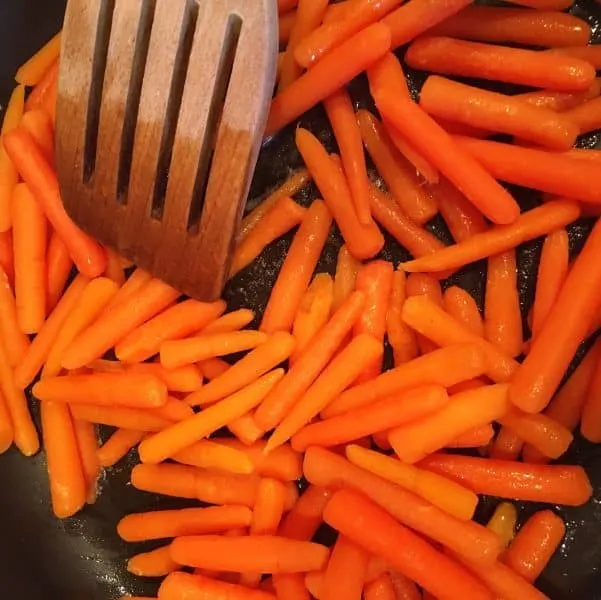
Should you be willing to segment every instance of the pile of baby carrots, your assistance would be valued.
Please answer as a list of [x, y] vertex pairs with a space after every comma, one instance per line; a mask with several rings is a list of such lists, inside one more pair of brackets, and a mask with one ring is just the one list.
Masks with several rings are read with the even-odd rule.
[[[244, 217], [231, 270], [232, 277], [253, 262], [270, 242], [296, 231], [263, 315], [187, 298], [79, 231], [63, 208], [54, 167], [54, 129], [60, 33], [19, 69], [1, 130], [0, 161], [0, 451], [15, 445], [24, 455], [35, 455], [40, 445], [24, 392], [30, 387], [39, 406], [53, 510], [57, 518], [68, 518], [96, 500], [98, 475], [136, 448], [140, 461], [130, 473], [135, 489], [191, 500], [191, 508], [124, 515], [116, 530], [128, 542], [160, 541], [156, 549], [131, 557], [126, 568], [140, 577], [162, 578], [159, 600], [493, 600], [535, 600], [547, 597], [533, 586], [564, 537], [565, 525], [551, 509], [537, 512], [519, 528], [515, 505], [503, 500], [485, 526], [472, 520], [480, 495], [569, 506], [585, 504], [593, 490], [583, 467], [552, 463], [566, 453], [577, 427], [587, 440], [601, 443], [601, 342], [596, 341], [564, 384], [560, 384], [579, 346], [601, 327], [601, 224], [595, 224], [579, 255], [570, 262], [567, 226], [583, 215], [597, 217], [601, 203], [601, 151], [574, 149], [577, 136], [601, 128], [600, 46], [589, 45], [590, 26], [566, 12], [572, 0], [512, 0], [512, 8], [475, 6], [468, 0], [343, 0], [278, 0], [281, 48], [277, 88], [267, 126], [269, 136], [323, 102], [340, 154], [330, 154], [310, 130], [296, 128], [296, 145], [305, 164]], [[525, 336], [517, 284], [516, 247], [541, 236], [544, 242]], [[444, 281], [450, 274], [482, 258], [488, 261], [483, 312], [469, 293]], [[355, 109], [345, 84], [364, 71], [379, 114]], [[344, 237], [334, 274], [314, 272], [333, 225]], [[510, 96], [447, 79], [450, 75], [524, 85], [536, 90]], [[407, 45], [405, 64], [429, 73], [417, 103], [411, 97], [396, 49]], [[542, 192], [544, 203], [524, 213], [500, 180]], [[414, 257], [398, 266], [377, 257], [384, 246], [383, 229]], [[446, 246], [424, 226], [440, 213], [456, 243]], [[339, 534], [331, 549], [311, 540], [324, 522]], [[322, 197], [303, 207], [292, 198], [312, 181]], [[383, 372], [384, 344], [391, 346], [395, 366]], [[99, 447], [98, 425], [115, 429]], [[382, 180], [369, 178], [365, 150]], [[297, 483], [303, 476], [309, 484], [300, 495]], [[503, 143], [487, 138], [504, 133]]]

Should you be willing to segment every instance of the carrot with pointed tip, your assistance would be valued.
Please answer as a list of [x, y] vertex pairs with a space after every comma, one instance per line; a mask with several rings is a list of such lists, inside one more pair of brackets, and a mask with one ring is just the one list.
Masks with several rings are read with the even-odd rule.
[[250, 309], [243, 308], [223, 315], [200, 330], [202, 334], [223, 333], [238, 331], [250, 324], [255, 319], [255, 312]]
[[393, 274], [391, 291], [387, 314], [386, 315], [386, 327], [387, 339], [393, 350], [394, 365], [398, 366], [417, 357], [418, 353], [418, 348], [416, 339], [414, 333], [402, 320], [401, 314], [403, 305], [406, 298], [406, 276], [404, 272], [400, 270], [396, 270]]
[[97, 457], [98, 445], [98, 436], [95, 424], [86, 421], [74, 420], [75, 435], [77, 440], [79, 456], [81, 461], [84, 475], [86, 481], [87, 499], [87, 504], [94, 504], [96, 500], [98, 491], [97, 486], [101, 466]]
[[98, 448], [97, 455], [100, 466], [105, 468], [114, 466], [118, 462], [131, 450], [137, 446], [142, 440], [145, 434], [141, 431], [125, 429], [117, 429], [105, 443]]
[[0, 267], [0, 336], [11, 350], [8, 359], [11, 368], [16, 368], [21, 362], [28, 350], [30, 344], [28, 339], [19, 326], [17, 312], [16, 302], [5, 270]]
[[443, 304], [446, 311], [455, 319], [471, 330], [474, 334], [482, 337], [484, 334], [484, 326], [481, 314], [475, 300], [468, 292], [457, 286], [451, 286], [444, 291], [443, 298]]
[[57, 233], [53, 232], [48, 246], [46, 259], [47, 275], [46, 290], [47, 288], [47, 308], [49, 313], [55, 308], [63, 292], [73, 266], [73, 262], [63, 241]]
[[136, 267], [135, 270], [120, 288], [118, 293], [107, 308], [106, 312], [112, 311], [118, 305], [131, 298], [136, 293], [140, 291], [147, 283], [151, 281], [152, 277], [148, 272]]
[[264, 436], [265, 431], [257, 425], [252, 414], [249, 412], [229, 423], [227, 427], [230, 432], [241, 442], [249, 446], [254, 444]]
[[18, 69], [15, 76], [15, 80], [19, 83], [31, 87], [35, 87], [42, 79], [58, 58], [60, 50], [61, 38], [61, 31], [49, 40], [46, 44], [24, 63]]
[[338, 252], [337, 259], [335, 276], [334, 277], [334, 287], [333, 310], [336, 311], [351, 294], [355, 290], [356, 278], [360, 263], [352, 255], [344, 243]]
[[171, 559], [170, 548], [170, 544], [158, 548], [151, 551], [138, 554], [130, 558], [127, 563], [127, 571], [139, 577], [162, 577], [180, 569], [180, 566]]
[[167, 576], [162, 583], [159, 590], [159, 600], [180, 600], [184, 597], [190, 600], [204, 600], [208, 597], [214, 600], [277, 600], [273, 594], [260, 590], [250, 589], [244, 586], [214, 579], [197, 574], [193, 575], [182, 572], [174, 572]]

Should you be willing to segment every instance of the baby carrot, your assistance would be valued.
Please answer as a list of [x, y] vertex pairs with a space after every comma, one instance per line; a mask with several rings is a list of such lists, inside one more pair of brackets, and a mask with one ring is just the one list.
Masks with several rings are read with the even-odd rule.
[[481, 314], [475, 300], [468, 292], [457, 286], [451, 286], [445, 290], [443, 297], [443, 304], [444, 308], [452, 317], [465, 326], [474, 334], [482, 337], [484, 334], [484, 326]]
[[0, 336], [11, 350], [8, 356], [10, 367], [14, 368], [21, 363], [29, 348], [29, 341], [27, 337], [20, 328], [18, 323], [16, 302], [5, 270], [0, 267]]
[[243, 308], [225, 314], [201, 329], [201, 334], [218, 333], [226, 333], [241, 330], [253, 321], [255, 317], [255, 312], [250, 309]]
[[583, 468], [578, 466], [524, 464], [518, 462], [453, 455], [433, 454], [420, 462], [420, 467], [450, 478], [462, 484], [477, 493], [519, 500], [560, 504], [568, 506], [578, 506], [587, 502], [592, 492], [591, 484]]
[[324, 575], [320, 600], [335, 600], [342, 597], [349, 600], [361, 600], [364, 582], [369, 560], [369, 555], [363, 548], [341, 534], [334, 545]]
[[579, 344], [586, 336], [598, 308], [596, 292], [601, 283], [601, 266], [596, 259], [601, 249], [601, 224], [597, 223], [588, 238], [581, 252], [576, 259], [554, 304], [538, 335], [533, 341], [532, 347], [522, 366], [518, 369], [511, 383], [510, 396], [515, 404], [527, 412], [539, 412], [547, 406], [558, 387], [565, 372]]
[[477, 448], [488, 445], [494, 436], [494, 430], [491, 424], [486, 425], [473, 428], [455, 438], [450, 442], [446, 444], [446, 448]]
[[292, 437], [292, 447], [299, 451], [305, 451], [308, 446], [322, 446], [326, 447], [341, 445], [381, 431], [386, 431], [395, 427], [421, 419], [443, 408], [448, 402], [448, 397], [443, 387], [438, 386], [426, 385], [408, 390], [374, 403], [319, 422], [309, 424]]
[[167, 575], [172, 572], [179, 570], [180, 566], [171, 559], [170, 548], [170, 544], [148, 552], [141, 553], [134, 556], [128, 560], [127, 567], [128, 572], [140, 577], [162, 577]]
[[[312, 484], [336, 489], [345, 488], [365, 495], [385, 510], [403, 525], [473, 560], [488, 564], [495, 560], [500, 550], [500, 542], [495, 534], [484, 527], [470, 520], [459, 520], [416, 495], [400, 487], [350, 463], [345, 459], [330, 451], [316, 447], [311, 447], [306, 452], [304, 462], [304, 475]], [[359, 513], [352, 513], [354, 519]]]
[[227, 425], [228, 430], [240, 441], [247, 445], [251, 445], [258, 441], [266, 432], [257, 425], [253, 415], [249, 412], [244, 415], [234, 420]]
[[517, 520], [517, 511], [515, 505], [509, 502], [500, 502], [495, 509], [494, 513], [487, 523], [487, 528], [496, 533], [502, 541], [503, 548], [506, 549], [515, 537], [515, 531]]
[[255, 468], [252, 461], [243, 451], [209, 440], [200, 440], [174, 455], [172, 460], [186, 465], [209, 469], [214, 469], [227, 472], [242, 474], [250, 474], [255, 472]]
[[270, 336], [267, 342], [256, 348], [224, 372], [205, 385], [199, 390], [188, 396], [187, 403], [191, 406], [211, 404], [233, 393], [254, 382], [260, 377], [289, 358], [294, 349], [294, 339], [289, 333], [279, 332]]
[[272, 575], [273, 586], [277, 597], [281, 600], [285, 599], [292, 600], [310, 600], [311, 596], [305, 584], [305, 581], [303, 575], [298, 573], [291, 573], [287, 574]]
[[128, 542], [137, 542], [182, 536], [218, 533], [233, 529], [250, 525], [252, 517], [252, 511], [246, 506], [214, 506], [203, 508], [188, 508], [173, 510], [164, 510], [133, 513], [122, 518], [117, 525], [117, 533], [124, 540]]
[[329, 525], [369, 552], [382, 557], [394, 568], [442, 600], [450, 600], [464, 598], [488, 600], [492, 598], [492, 594], [475, 578], [462, 567], [436, 549], [400, 523], [384, 510], [365, 497], [352, 490], [342, 490], [335, 493], [324, 511], [324, 518]]
[[142, 462], [156, 464], [172, 457], [180, 451], [203, 438], [208, 436], [227, 424], [256, 407], [284, 374], [283, 369], [278, 369], [258, 379], [253, 383], [228, 397], [216, 403], [190, 418], [175, 424], [169, 428], [153, 436], [146, 439], [140, 444], [139, 452]]
[[152, 279], [151, 274], [137, 267], [131, 275], [120, 288], [118, 293], [108, 306], [107, 305], [106, 313], [113, 310], [117, 306], [132, 298], [137, 293]]
[[276, 95], [272, 103], [265, 134], [270, 136], [300, 116], [310, 108], [329, 96], [367, 68], [390, 50], [390, 29], [382, 23], [374, 23], [356, 34], [331, 51], [314, 67], [308, 71], [281, 93]]
[[597, 129], [601, 128], [601, 118], [599, 115], [601, 108], [601, 99], [597, 97], [572, 108], [564, 113], [565, 118], [570, 119], [578, 128], [580, 134], [588, 133]]
[[569, 56], [583, 60], [591, 64], [597, 69], [601, 68], [601, 48], [596, 44], [591, 44], [587, 46], [574, 46], [558, 48], [552, 48], [547, 51], [548, 53], [561, 54], [565, 56]]
[[172, 421], [152, 413], [151, 411], [124, 407], [91, 405], [81, 404], [73, 405], [70, 407], [74, 418], [99, 424], [128, 429], [137, 429], [141, 431], [159, 431], [171, 425]]
[[141, 431], [125, 429], [117, 429], [111, 436], [97, 451], [97, 455], [100, 466], [105, 468], [113, 466], [118, 462], [132, 449], [138, 445], [143, 438], [145, 434]]
[[20, 123], [21, 127], [31, 135], [35, 142], [43, 153], [45, 158], [51, 165], [54, 164], [54, 131], [53, 124], [49, 115], [44, 110], [36, 109], [25, 113]]
[[394, 365], [397, 366], [415, 358], [418, 354], [418, 349], [416, 339], [413, 332], [402, 320], [401, 314], [403, 305], [406, 299], [406, 276], [404, 272], [400, 270], [396, 270], [393, 274], [391, 293], [386, 318], [386, 327], [387, 339], [393, 350]]
[[447, 247], [434, 254], [401, 264], [406, 272], [434, 272], [459, 268], [473, 262], [514, 248], [520, 244], [565, 226], [580, 217], [580, 210], [576, 202], [570, 201], [552, 201], [544, 204], [520, 215], [516, 221], [510, 225], [492, 227], [487, 231], [477, 234], [470, 238], [453, 246]]
[[436, 203], [423, 185], [414, 168], [407, 160], [400, 155], [385, 129], [372, 113], [363, 109], [357, 112], [357, 118], [364, 144], [378, 171], [395, 200], [410, 219], [419, 225], [422, 225], [433, 217], [437, 211]]
[[31, 87], [36, 86], [58, 58], [60, 50], [61, 38], [61, 31], [54, 36], [38, 51], [30, 58], [18, 68], [14, 79], [19, 83]]
[[[208, 303], [199, 302], [192, 299], [188, 299], [169, 308], [132, 331], [116, 345], [115, 352], [118, 359], [126, 363], [134, 363], [141, 362], [158, 353], [163, 344], [186, 337], [204, 327], [222, 315], [226, 308], [225, 302], [221, 300], [216, 302]], [[184, 364], [168, 366], [166, 368], [174, 368]]]
[[165, 384], [168, 391], [188, 393], [196, 391], [202, 386], [202, 376], [197, 366], [191, 365], [174, 369], [166, 369], [157, 363], [138, 363], [140, 364], [129, 365], [125, 370], [130, 373], [153, 375]]
[[285, 13], [296, 8], [299, 4], [299, 0], [277, 0], [278, 13], [280, 14]]
[[83, 469], [84, 476], [86, 481], [87, 499], [87, 504], [94, 504], [96, 500], [98, 491], [97, 488], [98, 478], [100, 474], [100, 464], [97, 456], [98, 446], [98, 435], [96, 425], [86, 421], [74, 420], [75, 433], [78, 444], [78, 450]]
[[321, 413], [323, 418], [327, 419], [360, 407], [368, 405], [407, 389], [428, 383], [449, 387], [461, 382], [483, 374], [486, 368], [485, 352], [474, 344], [470, 343], [439, 349], [403, 364], [383, 373], [371, 381], [354, 386], [342, 394], [335, 400]]
[[211, 381], [224, 373], [229, 369], [231, 365], [222, 359], [218, 358], [213, 358], [205, 361], [199, 362], [197, 366], [201, 371], [202, 376]]
[[334, 133], [340, 153], [341, 158], [353, 202], [354, 208], [360, 223], [366, 226], [371, 223], [371, 215], [369, 197], [369, 184], [361, 135], [350, 96], [346, 88], [342, 88], [324, 100], [324, 106]]
[[6, 274], [9, 282], [12, 285], [14, 281], [14, 261], [13, 250], [12, 231], [9, 230], [0, 234], [0, 265]]
[[601, 82], [597, 78], [588, 90], [581, 92], [561, 92], [550, 90], [537, 90], [516, 95], [515, 97], [536, 107], [545, 108], [562, 113], [599, 96], [601, 91]]
[[508, 566], [516, 573], [528, 581], [533, 582], [538, 578], [559, 546], [565, 534], [565, 525], [561, 518], [556, 515], [550, 510], [544, 510], [533, 514], [522, 527], [509, 547], [502, 557], [502, 562]]
[[167, 576], [161, 584], [159, 592], [161, 600], [181, 600], [184, 596], [188, 600], [204, 600], [208, 598], [215, 600], [277, 600], [273, 594], [257, 589], [250, 589], [244, 586], [214, 579], [197, 574], [193, 575], [182, 572], [174, 572]]
[[103, 275], [115, 282], [119, 287], [123, 286], [126, 280], [122, 258], [111, 248], [105, 247], [107, 258], [107, 265]]
[[46, 259], [47, 279], [46, 285], [47, 295], [47, 310], [49, 314], [52, 311], [60, 299], [73, 266], [73, 262], [63, 241], [54, 231], [50, 238]]
[[272, 242], [288, 232], [301, 223], [307, 210], [288, 197], [281, 197], [274, 205], [239, 242], [234, 253], [230, 270], [231, 278], [247, 266]]
[[[390, 577], [389, 573], [383, 573], [375, 579], [365, 584], [364, 591], [364, 600], [397, 600], [397, 596]], [[412, 598], [400, 595], [401, 600], [421, 600], [421, 593], [416, 589], [416, 595]]]
[[573, 15], [554, 11], [523, 11], [500, 7], [470, 6], [431, 29], [429, 33], [434, 35], [493, 43], [509, 43], [541, 47], [568, 46], [587, 47], [591, 32], [590, 27], [585, 21]]
[[489, 451], [489, 456], [492, 458], [504, 460], [517, 460], [524, 446], [523, 440], [513, 431], [507, 427], [501, 427], [501, 428], [496, 438], [492, 444]]
[[8, 450], [12, 446], [13, 440], [13, 429], [9, 412], [5, 400], [0, 392], [0, 454], [2, 454]]
[[560, 54], [542, 52], [453, 39], [448, 37], [425, 36], [412, 43], [405, 57], [407, 64], [411, 67], [443, 74], [467, 77], [477, 77], [491, 80], [563, 91], [582, 91], [589, 88], [595, 77], [594, 67], [585, 61]]
[[[428, 274], [416, 273], [412, 273], [407, 278], [406, 291], [408, 299], [415, 296], [422, 296], [428, 298], [439, 307], [443, 307], [443, 296], [440, 282], [434, 277]], [[414, 332], [417, 342], [421, 354], [426, 354], [436, 349], [438, 346], [426, 337]], [[402, 309], [401, 311], [401, 320], [402, 318]]]
[[374, 257], [382, 248], [384, 244], [384, 239], [378, 228], [373, 221], [368, 225], [361, 224], [353, 207], [351, 194], [341, 166], [331, 160], [326, 150], [317, 138], [307, 130], [299, 127], [296, 131], [296, 143], [300, 153], [324, 199], [327, 206], [340, 230], [349, 251], [355, 258], [363, 260]]
[[30, 93], [25, 103], [25, 111], [34, 110], [40, 108], [47, 110], [50, 101], [53, 97], [58, 80], [59, 68], [59, 61], [57, 58], [54, 62], [43, 75], [42, 78]]
[[360, 263], [350, 253], [346, 245], [343, 244], [338, 252], [336, 268], [334, 279], [333, 304], [332, 308], [335, 312], [351, 294], [355, 289], [356, 277]]

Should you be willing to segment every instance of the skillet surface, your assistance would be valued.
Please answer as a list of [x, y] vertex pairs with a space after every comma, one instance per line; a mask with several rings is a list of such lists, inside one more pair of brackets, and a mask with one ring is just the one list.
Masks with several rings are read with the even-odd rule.
[[[27, 460], [12, 450], [0, 458], [0, 582], [3, 597], [24, 600], [113, 600], [124, 594], [156, 594], [156, 584], [135, 578], [125, 571], [126, 558], [148, 546], [122, 543], [116, 534], [115, 525], [122, 516], [133, 511], [184, 506], [179, 502], [136, 491], [127, 483], [134, 455], [103, 476], [99, 500], [77, 517], [60, 522], [51, 514], [44, 455]], [[564, 543], [539, 582], [542, 589], [554, 600], [601, 600], [601, 446], [593, 446], [578, 438], [563, 461], [584, 465], [591, 477], [595, 491], [594, 499], [586, 506], [573, 509], [556, 509], [566, 522], [568, 531]], [[11, 90], [15, 68], [56, 32], [60, 26], [66, 0], [1, 0], [0, 5], [0, 102], [5, 102]], [[232, 281], [225, 294], [231, 308], [248, 307], [262, 311], [290, 241], [290, 236], [274, 244], [252, 265]], [[253, 206], [301, 163], [292, 141], [293, 128], [289, 128], [263, 150], [251, 192], [249, 206]], [[527, 313], [532, 300], [540, 240], [521, 247], [519, 254], [519, 278], [523, 315]], [[482, 303], [485, 265], [479, 264], [454, 276], [453, 281], [471, 292]], [[601, 8], [591, 0], [578, 0], [573, 11], [591, 21], [597, 42], [601, 40]], [[316, 109], [300, 120], [334, 149], [332, 137], [321, 109]], [[340, 240], [338, 233], [332, 233], [320, 265], [320, 270], [333, 272]], [[590, 221], [583, 220], [570, 227], [571, 248], [574, 253], [580, 248], [590, 228]], [[388, 237], [383, 257], [397, 263], [409, 257], [405, 250]], [[350, 86], [355, 99], [360, 106], [372, 106], [364, 81], [360, 79]], [[523, 206], [531, 206], [538, 201], [535, 193], [514, 190]], [[487, 497], [480, 505], [479, 518], [486, 519], [498, 501]], [[520, 522], [541, 506], [519, 503]], [[430, 226], [443, 239], [450, 241], [448, 230], [436, 219]], [[591, 147], [599, 143], [599, 135], [582, 139], [582, 145]], [[305, 204], [316, 194], [312, 188], [298, 197]], [[415, 89], [423, 79], [418, 73], [409, 73]], [[319, 538], [326, 539], [330, 532], [322, 531]]]

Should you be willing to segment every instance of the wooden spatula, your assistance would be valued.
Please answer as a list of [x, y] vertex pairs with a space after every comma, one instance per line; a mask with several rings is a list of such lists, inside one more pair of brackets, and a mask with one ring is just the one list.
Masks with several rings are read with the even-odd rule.
[[220, 295], [227, 276], [236, 233], [256, 161], [274, 85], [277, 57], [277, 10], [275, 0], [69, 0], [64, 24], [57, 112], [57, 168], [65, 207], [74, 220], [91, 235], [188, 295], [201, 299], [213, 299]]

